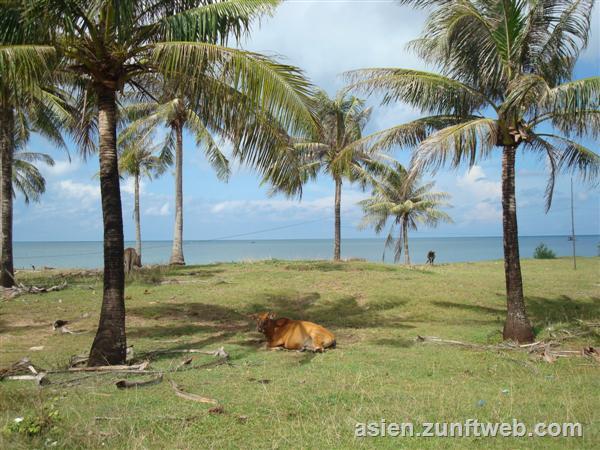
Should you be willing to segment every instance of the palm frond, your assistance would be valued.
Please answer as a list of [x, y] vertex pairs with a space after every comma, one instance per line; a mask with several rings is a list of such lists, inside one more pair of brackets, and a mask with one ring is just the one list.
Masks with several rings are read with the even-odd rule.
[[[282, 126], [292, 134], [302, 135], [315, 129], [315, 123], [311, 108], [312, 85], [306, 81], [300, 70], [292, 66], [277, 63], [263, 55], [209, 43], [168, 42], [156, 44], [153, 54], [153, 59], [162, 72], [169, 77], [202, 78], [208, 66], [229, 81], [231, 87], [240, 92], [254, 103], [255, 107], [275, 118]], [[197, 86], [191, 85], [192, 90]], [[198, 93], [193, 92], [192, 97]], [[222, 91], [217, 93], [223, 95]]]
[[350, 82], [348, 89], [362, 92], [368, 95], [380, 92], [383, 96], [382, 103], [386, 104], [397, 101], [402, 101], [420, 109], [434, 114], [445, 115], [461, 115], [470, 114], [486, 105], [495, 108], [495, 104], [486, 98], [487, 97], [476, 89], [457, 80], [436, 73], [405, 69], [387, 68], [373, 68], [347, 72], [346, 75]]
[[465, 161], [471, 167], [480, 159], [487, 157], [496, 143], [497, 133], [497, 125], [495, 120], [484, 118], [478, 118], [444, 128], [432, 134], [420, 144], [413, 154], [411, 166], [419, 171], [430, 169], [436, 170], [450, 160], [451, 166], [456, 167]]

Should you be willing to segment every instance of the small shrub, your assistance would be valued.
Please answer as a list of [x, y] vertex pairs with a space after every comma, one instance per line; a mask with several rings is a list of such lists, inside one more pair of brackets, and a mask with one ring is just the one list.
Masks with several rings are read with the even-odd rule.
[[12, 433], [26, 435], [31, 437], [36, 436], [51, 430], [59, 419], [59, 412], [53, 403], [49, 405], [44, 405], [38, 413], [30, 416], [18, 417], [4, 427], [3, 431], [6, 435]]
[[547, 247], [544, 243], [541, 243], [535, 248], [533, 256], [536, 259], [555, 259], [556, 255], [554, 251]]

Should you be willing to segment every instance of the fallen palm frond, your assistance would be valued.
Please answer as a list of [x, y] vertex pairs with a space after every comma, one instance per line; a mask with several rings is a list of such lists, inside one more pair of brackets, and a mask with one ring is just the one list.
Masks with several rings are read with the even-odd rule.
[[9, 380], [28, 381], [35, 381], [38, 386], [49, 384], [50, 382], [45, 372], [41, 372], [34, 375], [17, 375], [7, 376], [3, 378]]
[[23, 358], [7, 368], [0, 369], [0, 380], [34, 381], [39, 385], [44, 385], [49, 383], [46, 372], [41, 369], [35, 367], [28, 358]]
[[0, 380], [6, 377], [27, 374], [32, 374], [36, 375], [41, 372], [43, 372], [43, 370], [34, 366], [29, 359], [30, 358], [25, 357], [13, 364], [9, 367], [5, 368], [0, 368]]
[[118, 380], [115, 384], [118, 389], [124, 389], [141, 387], [155, 385], [161, 383], [163, 379], [163, 375], [161, 372], [156, 378], [148, 380], [136, 380], [132, 381], [128, 380]]
[[172, 380], [170, 380], [170, 383], [177, 396], [185, 399], [197, 402], [212, 404], [216, 405], [219, 403], [214, 399], [204, 397], [196, 394], [188, 393], [184, 391]]
[[210, 351], [195, 349], [172, 349], [158, 350], [145, 353], [144, 356], [151, 356], [163, 354], [178, 353], [195, 353], [208, 355], [212, 356], [216, 356], [222, 358], [228, 359], [229, 355], [224, 349], [224, 347], [221, 347], [215, 350]]
[[532, 354], [536, 354], [548, 363], [554, 363], [560, 357], [588, 357], [600, 363], [600, 352], [593, 347], [589, 346], [579, 350], [567, 350], [551, 349], [558, 344], [552, 341], [548, 342], [540, 341], [528, 344], [519, 344], [512, 342], [505, 342], [495, 345], [486, 345], [470, 343], [461, 341], [444, 339], [433, 336], [417, 336], [415, 340], [421, 343], [428, 343], [452, 345], [468, 348], [482, 350], [525, 350]]
[[67, 281], [63, 281], [61, 284], [53, 286], [48, 287], [26, 286], [22, 283], [18, 283], [14, 286], [10, 288], [3, 288], [3, 294], [5, 299], [13, 299], [18, 296], [24, 294], [34, 294], [45, 293], [63, 290], [67, 287]]
[[[145, 361], [139, 364], [129, 365], [112, 365], [106, 366], [84, 367], [73, 367], [69, 368], [66, 372], [87, 372], [120, 371], [137, 371], [135, 372], [143, 371], [147, 368], [150, 363], [149, 361]], [[53, 371], [50, 373], [63, 373], [66, 371]]]

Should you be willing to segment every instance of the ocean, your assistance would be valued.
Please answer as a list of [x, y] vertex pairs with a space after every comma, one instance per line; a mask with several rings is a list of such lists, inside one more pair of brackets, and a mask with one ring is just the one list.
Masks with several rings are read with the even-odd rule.
[[[269, 259], [331, 259], [333, 250], [333, 243], [331, 239], [282, 240], [233, 240], [211, 241], [184, 241], [184, 255], [187, 264], [202, 264], [219, 262], [250, 261]], [[60, 268], [98, 268], [103, 266], [102, 242], [14, 242], [15, 268], [29, 268], [33, 265], [38, 268], [45, 266]], [[456, 237], [422, 238], [416, 237], [409, 241], [412, 264], [421, 264], [425, 262], [428, 250], [436, 251], [436, 263], [462, 262], [501, 259], [503, 255], [502, 237]], [[384, 239], [342, 239], [342, 258], [361, 258], [372, 261], [381, 262], [384, 245]], [[522, 258], [531, 258], [536, 246], [543, 242], [559, 256], [568, 256], [572, 254], [572, 248], [567, 236], [520, 236], [520, 253]], [[170, 257], [171, 241], [145, 241], [142, 248], [143, 264], [167, 263]], [[577, 236], [577, 256], [599, 256], [600, 235]], [[385, 262], [393, 263], [393, 252], [387, 249]], [[126, 246], [134, 247], [134, 242], [126, 242]]]

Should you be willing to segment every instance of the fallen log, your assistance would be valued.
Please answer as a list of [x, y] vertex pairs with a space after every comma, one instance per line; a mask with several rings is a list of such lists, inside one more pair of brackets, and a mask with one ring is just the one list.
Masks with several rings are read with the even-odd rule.
[[58, 371], [51, 371], [51, 373], [59, 373], [82, 372], [98, 372], [133, 371], [145, 371], [149, 364], [149, 361], [145, 361], [141, 363], [134, 365], [118, 365], [106, 366], [84, 367], [71, 367], [65, 371], [64, 370]]
[[221, 347], [215, 350], [210, 351], [195, 349], [170, 349], [151, 351], [144, 354], [147, 355], [156, 355], [160, 354], [181, 353], [191, 353], [204, 354], [212, 356], [216, 356], [222, 358], [228, 359], [229, 355], [224, 349], [224, 347]]
[[0, 381], [4, 378], [9, 376], [24, 375], [28, 375], [30, 374], [37, 375], [38, 373], [45, 372], [44, 370], [35, 367], [27, 357], [25, 357], [13, 364], [9, 367], [0, 369]]
[[214, 399], [204, 397], [196, 394], [188, 393], [180, 389], [178, 385], [172, 380], [170, 380], [170, 383], [177, 396], [185, 399], [197, 402], [212, 404], [216, 405], [219, 403]]
[[5, 377], [4, 379], [10, 380], [31, 381], [35, 381], [38, 386], [46, 385], [51, 383], [50, 382], [45, 372], [41, 372], [34, 375], [14, 375]]
[[144, 381], [136, 380], [132, 381], [126, 380], [118, 380], [115, 384], [118, 389], [124, 389], [141, 387], [159, 384], [163, 381], [163, 374], [161, 373], [156, 378], [149, 380], [142, 380]]

